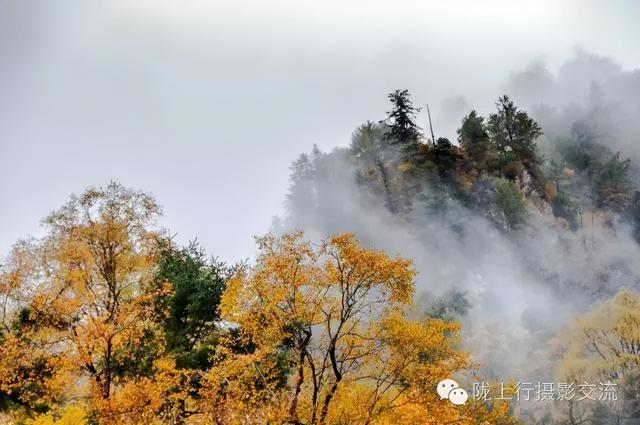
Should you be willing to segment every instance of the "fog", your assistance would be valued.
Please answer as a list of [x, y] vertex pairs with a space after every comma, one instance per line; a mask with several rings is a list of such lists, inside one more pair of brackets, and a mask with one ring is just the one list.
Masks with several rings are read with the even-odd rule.
[[[640, 3], [633, 1], [432, 0], [275, 1], [65, 0], [50, 2], [0, 0], [0, 255], [5, 254], [16, 239], [41, 235], [40, 219], [90, 185], [106, 184], [110, 179], [152, 192], [166, 212], [160, 223], [181, 243], [197, 238], [207, 252], [231, 263], [255, 256], [254, 235], [302, 228], [312, 240], [341, 232], [354, 232], [366, 245], [412, 258], [418, 271], [416, 301], [422, 308], [455, 290], [463, 292], [470, 307], [461, 317], [464, 345], [487, 379], [551, 380], [555, 359], [549, 346], [569, 316], [586, 311], [623, 288], [640, 289], [640, 251], [630, 224], [589, 212], [588, 200], [577, 197], [577, 206], [586, 213], [579, 229], [570, 229], [551, 215], [549, 204], [528, 204], [527, 226], [507, 233], [488, 217], [445, 198], [438, 214], [417, 203], [408, 214], [392, 215], [382, 199], [357, 182], [357, 167], [346, 153], [353, 130], [366, 121], [381, 121], [390, 107], [386, 95], [396, 89], [409, 89], [416, 106], [424, 107], [417, 120], [427, 129], [426, 104], [430, 107], [435, 135], [454, 140], [462, 117], [473, 109], [485, 115], [491, 112], [498, 96], [507, 93], [539, 122], [544, 133], [538, 144], [545, 159], [556, 158], [559, 146], [581, 126], [600, 143], [632, 160], [631, 175], [635, 188], [640, 187], [640, 26]], [[289, 164], [315, 144], [321, 149], [313, 176], [289, 185]], [[436, 196], [426, 186], [420, 196]]]
[[38, 2], [34, 0], [0, 1], [0, 200], [0, 252], [7, 252], [11, 242], [28, 234], [40, 235], [39, 220], [66, 200], [68, 194], [113, 179], [151, 191], [165, 208], [164, 222], [181, 242], [197, 237], [210, 252], [232, 262], [255, 254], [252, 236], [267, 232], [273, 215], [282, 214], [289, 162], [315, 142], [326, 150], [346, 143], [352, 130], [366, 119], [381, 119], [388, 107], [385, 94], [397, 88], [409, 88], [418, 104], [431, 104], [436, 134], [450, 136], [465, 106], [487, 110], [509, 83], [510, 73], [524, 69], [531, 60], [544, 60], [553, 74], [577, 47], [613, 58], [619, 72], [639, 67], [637, 18], [640, 6], [634, 1], [448, 1], [332, 1], [169, 1], [131, 0]]
[[[634, 239], [632, 225], [601, 215], [587, 200], [575, 199], [585, 221], [574, 231], [557, 221], [546, 201], [528, 202], [528, 224], [522, 229], [505, 233], [483, 214], [465, 208], [447, 197], [440, 213], [435, 213], [416, 200], [409, 214], [391, 214], [382, 198], [357, 181], [358, 167], [344, 149], [310, 155], [313, 172], [300, 180], [294, 181], [288, 199], [289, 211], [273, 225], [275, 231], [303, 229], [314, 239], [341, 232], [353, 232], [368, 245], [414, 259], [419, 275], [417, 279], [417, 301], [426, 304], [454, 289], [463, 291], [472, 307], [463, 317], [465, 344], [489, 375], [501, 379], [508, 378], [542, 380], [552, 378], [554, 359], [549, 346], [555, 334], [569, 316], [582, 313], [624, 288], [638, 289], [640, 285], [640, 247]], [[640, 71], [626, 71], [614, 60], [577, 49], [556, 71], [550, 71], [545, 63], [537, 60], [510, 75], [503, 86], [538, 119], [546, 133], [540, 140], [541, 150], [546, 159], [558, 158], [557, 146], [571, 137], [575, 124], [589, 123], [589, 133], [599, 142], [633, 160], [631, 169], [637, 171], [640, 155], [638, 119], [640, 115]], [[457, 124], [470, 109], [465, 99], [445, 101], [445, 109], [458, 113]], [[427, 186], [422, 196], [434, 196]], [[636, 173], [633, 186], [639, 187]]]

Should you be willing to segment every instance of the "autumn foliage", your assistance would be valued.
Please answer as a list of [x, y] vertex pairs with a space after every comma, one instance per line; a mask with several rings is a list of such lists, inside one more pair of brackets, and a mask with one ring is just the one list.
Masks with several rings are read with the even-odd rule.
[[[0, 400], [5, 422], [31, 424], [346, 424], [441, 423], [476, 424], [512, 423], [507, 404], [470, 402], [460, 407], [440, 400], [434, 388], [439, 381], [454, 375], [463, 376], [471, 366], [467, 354], [459, 349], [459, 324], [419, 316], [413, 303], [415, 271], [411, 261], [364, 247], [352, 234], [337, 235], [315, 243], [307, 240], [301, 232], [279, 236], [269, 235], [257, 239], [259, 254], [254, 264], [230, 268], [210, 265], [192, 249], [165, 257], [172, 243], [154, 223], [161, 210], [151, 196], [112, 183], [105, 188], [90, 189], [44, 219], [49, 233], [42, 239], [19, 242], [3, 265], [0, 283], [2, 326], [0, 333]], [[211, 282], [210, 291], [193, 292]], [[216, 295], [221, 283], [225, 289], [221, 296]], [[201, 286], [186, 284], [197, 278]], [[189, 335], [177, 335], [183, 327]]]

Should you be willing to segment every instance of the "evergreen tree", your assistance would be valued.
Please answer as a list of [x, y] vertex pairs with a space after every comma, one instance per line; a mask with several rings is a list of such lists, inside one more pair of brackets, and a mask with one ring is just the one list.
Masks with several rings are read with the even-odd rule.
[[607, 161], [600, 165], [596, 175], [596, 179], [597, 201], [600, 206], [611, 210], [622, 211], [626, 209], [629, 205], [629, 192], [630, 184], [629, 177], [630, 159], [621, 159], [620, 152], [617, 152]]
[[630, 184], [629, 181], [629, 177], [630, 159], [621, 159], [621, 155], [618, 151], [608, 161], [601, 165], [597, 177], [597, 182], [600, 187], [606, 189], [611, 189], [621, 191], [627, 190]]
[[431, 161], [435, 164], [438, 174], [441, 179], [451, 179], [456, 166], [457, 161], [460, 159], [460, 155], [454, 145], [446, 138], [437, 138], [436, 144], [429, 151]]
[[178, 367], [196, 368], [205, 369], [209, 364], [209, 359], [215, 347], [215, 333], [218, 316], [218, 304], [232, 270], [227, 265], [214, 259], [208, 259], [203, 249], [195, 242], [191, 242], [188, 246], [180, 248], [168, 244], [161, 249], [156, 279], [159, 284], [166, 282], [171, 283], [173, 292], [161, 301], [161, 306], [169, 313], [163, 320], [166, 337], [167, 350], [174, 355]]
[[487, 130], [492, 141], [500, 152], [500, 165], [501, 171], [504, 171], [504, 166], [509, 162], [519, 160], [528, 165], [539, 164], [540, 161], [537, 154], [536, 139], [542, 135], [542, 130], [535, 120], [529, 117], [527, 113], [519, 109], [509, 97], [505, 95], [498, 99], [496, 104], [497, 112], [490, 115], [487, 124]]
[[461, 127], [457, 130], [458, 136], [458, 142], [467, 154], [470, 159], [474, 162], [476, 167], [485, 168], [487, 158], [490, 154], [492, 148], [490, 139], [485, 127], [484, 117], [480, 116], [475, 110], [463, 118]]
[[397, 90], [387, 96], [393, 105], [393, 109], [388, 113], [385, 122], [388, 126], [390, 130], [387, 136], [391, 143], [395, 144], [406, 145], [417, 142], [422, 136], [421, 128], [415, 122], [417, 113], [422, 109], [413, 106], [408, 90]]
[[556, 194], [551, 201], [551, 205], [554, 216], [565, 219], [570, 225], [573, 230], [577, 229], [578, 223], [578, 211], [571, 198], [571, 191], [568, 182], [572, 173], [567, 167], [565, 162], [558, 162], [556, 159], [550, 159], [548, 163], [546, 173], [549, 180], [553, 183]]
[[368, 184], [372, 188], [374, 192], [382, 193], [385, 198], [387, 207], [392, 212], [396, 212], [396, 195], [392, 189], [390, 172], [387, 165], [389, 154], [388, 149], [385, 149], [384, 142], [387, 136], [387, 130], [383, 125], [377, 124], [368, 121], [353, 132], [349, 153], [355, 158], [359, 167], [357, 176], [360, 183]]
[[494, 196], [493, 202], [497, 210], [503, 213], [508, 224], [511, 229], [516, 227], [524, 222], [526, 217], [526, 213], [525, 200], [517, 188], [514, 182], [504, 178], [493, 178], [492, 183]]

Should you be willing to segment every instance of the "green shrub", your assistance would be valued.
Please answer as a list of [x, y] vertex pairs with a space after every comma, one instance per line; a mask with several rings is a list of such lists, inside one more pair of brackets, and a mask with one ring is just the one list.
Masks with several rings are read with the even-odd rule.
[[510, 225], [514, 227], [524, 222], [526, 214], [525, 203], [524, 199], [513, 181], [503, 178], [493, 178], [492, 183], [494, 196], [493, 201], [496, 208], [504, 213], [505, 217]]

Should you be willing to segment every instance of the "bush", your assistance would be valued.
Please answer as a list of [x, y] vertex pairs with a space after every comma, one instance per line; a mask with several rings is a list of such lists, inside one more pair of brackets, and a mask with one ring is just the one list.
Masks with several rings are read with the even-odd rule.
[[496, 208], [504, 214], [510, 226], [514, 227], [524, 222], [526, 214], [524, 199], [518, 190], [514, 182], [504, 178], [495, 178], [492, 180], [493, 194], [493, 202]]

